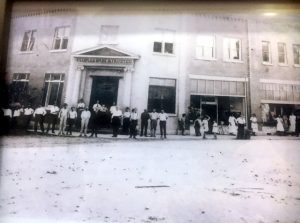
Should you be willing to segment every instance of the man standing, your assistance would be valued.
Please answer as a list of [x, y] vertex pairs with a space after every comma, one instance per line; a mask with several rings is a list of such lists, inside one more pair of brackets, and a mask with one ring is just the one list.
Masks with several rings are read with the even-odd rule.
[[91, 112], [87, 109], [89, 108], [87, 106], [83, 112], [82, 110], [81, 117], [81, 126], [80, 135], [78, 136], [82, 136], [83, 132], [85, 137], [87, 136], [87, 132], [89, 120], [91, 116]]
[[77, 117], [77, 113], [75, 109], [75, 107], [71, 107], [71, 111], [69, 111], [68, 116], [68, 127], [67, 134], [73, 135], [72, 134], [73, 126], [75, 123]]
[[34, 121], [34, 132], [37, 132], [37, 128], [38, 122], [41, 130], [43, 134], [44, 132], [44, 118], [46, 114], [46, 111], [44, 107], [41, 106], [43, 105], [39, 105], [37, 109], [36, 107], [34, 114], [33, 113]]
[[145, 109], [143, 113], [141, 115], [141, 131], [140, 135], [142, 138], [143, 134], [146, 138], [147, 137], [148, 121], [150, 118], [150, 116], [147, 110]]
[[34, 111], [29, 104], [28, 104], [24, 110], [24, 131], [26, 131], [29, 125], [32, 115], [34, 112]]
[[99, 100], [98, 99], [94, 105], [93, 104], [93, 109], [91, 119], [90, 125], [92, 132], [90, 136], [91, 137], [93, 137], [95, 134], [95, 137], [97, 137], [99, 124], [100, 122], [100, 112], [102, 109], [102, 107], [100, 103], [99, 104]]
[[119, 109], [117, 105], [116, 108], [114, 112], [112, 114], [112, 120], [113, 136], [111, 137], [117, 137], [118, 135], [119, 129], [121, 125], [122, 111], [120, 110]]
[[156, 111], [156, 108], [155, 110], [154, 108], [152, 113], [150, 113], [150, 118], [151, 120], [150, 124], [151, 126], [150, 125], [151, 129], [151, 137], [156, 137], [156, 130], [157, 126], [158, 114]]
[[165, 112], [164, 114], [164, 110], [161, 110], [161, 113], [159, 115], [159, 119], [160, 123], [159, 121], [160, 126], [161, 140], [164, 137], [166, 140], [166, 122], [168, 118], [168, 116]]
[[59, 108], [55, 102], [54, 105], [50, 106], [49, 117], [47, 129], [47, 133], [49, 132], [50, 128], [51, 124], [52, 126], [52, 133], [56, 133], [54, 132], [55, 130], [55, 126], [57, 122], [59, 112]]
[[244, 117], [241, 114], [237, 119], [236, 121], [238, 125], [237, 135], [237, 139], [244, 139], [244, 133], [246, 121]]
[[3, 119], [4, 121], [3, 126], [4, 126], [3, 128], [4, 132], [2, 133], [7, 134], [9, 134], [11, 126], [12, 112], [12, 110], [8, 107], [10, 106], [4, 106], [4, 108], [2, 108], [3, 114]]
[[137, 109], [136, 108], [132, 109], [132, 111], [130, 117], [130, 137], [128, 138], [132, 138], [132, 136], [135, 140], [137, 133], [137, 129], [136, 129], [138, 122], [138, 116]]
[[61, 109], [59, 113], [58, 118], [60, 118], [60, 122], [59, 131], [58, 135], [65, 135], [65, 131], [67, 122], [68, 114], [67, 104], [65, 103], [64, 103], [62, 108]]

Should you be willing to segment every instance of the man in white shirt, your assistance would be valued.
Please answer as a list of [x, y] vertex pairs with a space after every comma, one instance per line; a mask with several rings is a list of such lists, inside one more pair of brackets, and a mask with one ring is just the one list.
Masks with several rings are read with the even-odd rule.
[[54, 105], [50, 105], [49, 108], [50, 108], [49, 113], [49, 117], [47, 129], [47, 133], [49, 132], [50, 128], [51, 124], [52, 126], [52, 133], [56, 133], [53, 131], [55, 130], [55, 126], [57, 122], [59, 112], [59, 108], [55, 102]]
[[168, 118], [168, 115], [163, 111], [165, 110], [161, 110], [161, 112], [158, 117], [160, 121], [159, 124], [160, 124], [160, 128], [161, 138], [167, 138], [166, 135], [166, 122]]
[[151, 133], [151, 137], [156, 137], [157, 122], [158, 118], [158, 113], [156, 112], [156, 108], [155, 110], [154, 108], [152, 113], [150, 113], [150, 117], [151, 123], [150, 122]]
[[4, 126], [3, 129], [3, 133], [5, 134], [9, 134], [10, 128], [11, 126], [10, 125], [12, 117], [12, 110], [8, 107], [10, 106], [4, 106], [4, 108], [2, 108], [4, 121], [3, 126]]
[[67, 134], [73, 135], [72, 134], [73, 126], [75, 123], [77, 116], [77, 111], [76, 113], [75, 107], [71, 107], [71, 111], [69, 111], [68, 116], [68, 129]]
[[14, 130], [18, 129], [21, 122], [21, 113], [22, 115], [24, 111], [20, 104], [18, 104], [13, 111], [12, 120], [12, 129]]
[[37, 128], [38, 122], [41, 130], [43, 134], [44, 132], [44, 118], [46, 114], [46, 111], [44, 107], [41, 106], [43, 105], [39, 105], [35, 110], [34, 114], [33, 112], [34, 122], [34, 131], [37, 132]]
[[26, 131], [28, 127], [31, 120], [32, 116], [34, 112], [34, 110], [32, 109], [30, 104], [29, 104], [25, 107], [24, 112], [24, 130]]
[[89, 108], [87, 106], [83, 112], [82, 110], [81, 117], [81, 126], [80, 135], [78, 136], [82, 136], [83, 132], [85, 137], [87, 136], [87, 132], [89, 120], [91, 116], [91, 112], [87, 109]]
[[64, 103], [62, 108], [61, 109], [59, 113], [58, 118], [60, 118], [60, 122], [59, 131], [58, 135], [65, 135], [66, 124], [67, 122], [68, 114], [68, 110], [67, 105], [68, 104]]
[[237, 135], [237, 139], [244, 139], [244, 134], [246, 121], [244, 117], [245, 116], [240, 115], [237, 119], [236, 121], [238, 126]]
[[117, 137], [118, 135], [119, 129], [121, 125], [122, 111], [120, 110], [119, 109], [117, 105], [116, 108], [114, 112], [112, 114], [112, 120], [113, 136], [111, 137]]
[[137, 132], [138, 117], [137, 109], [135, 108], [133, 109], [132, 110], [132, 111], [130, 115], [130, 137], [128, 138], [136, 138]]

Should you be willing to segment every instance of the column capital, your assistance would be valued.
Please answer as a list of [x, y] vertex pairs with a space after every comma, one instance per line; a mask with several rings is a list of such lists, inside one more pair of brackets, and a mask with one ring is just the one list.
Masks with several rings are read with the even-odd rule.
[[125, 67], [124, 70], [124, 72], [128, 73], [126, 72], [133, 73], [135, 69], [132, 67]]
[[79, 64], [76, 68], [76, 70], [81, 71], [85, 70], [84, 69], [84, 66], [80, 65]]

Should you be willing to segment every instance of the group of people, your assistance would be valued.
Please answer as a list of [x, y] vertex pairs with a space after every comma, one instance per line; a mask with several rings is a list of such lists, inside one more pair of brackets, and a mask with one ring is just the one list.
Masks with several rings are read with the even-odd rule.
[[56, 125], [59, 124], [59, 128], [58, 135], [71, 135], [74, 130], [80, 130], [80, 136], [87, 136], [89, 128], [91, 132], [90, 137], [96, 137], [102, 127], [103, 128], [112, 127], [113, 133], [112, 137], [117, 137], [122, 125], [122, 133], [127, 135], [131, 138], [135, 138], [138, 134], [138, 120], [141, 119], [141, 125], [140, 136], [148, 137], [148, 121], [150, 121], [150, 137], [156, 137], [157, 124], [159, 123], [161, 138], [167, 138], [166, 127], [168, 116], [162, 109], [159, 113], [154, 109], [149, 113], [146, 109], [139, 115], [136, 108], [131, 109], [127, 107], [124, 113], [120, 109], [115, 103], [109, 109], [98, 101], [89, 109], [82, 99], [78, 102], [77, 107], [73, 106], [70, 109], [65, 102], [60, 109], [56, 104], [47, 106], [46, 108], [41, 105], [37, 106], [34, 110], [28, 103], [25, 107], [18, 104], [12, 108], [6, 107], [2, 108], [3, 130], [3, 134], [8, 134], [10, 130], [14, 132], [21, 130], [26, 131], [29, 127], [31, 119], [34, 121], [33, 129], [36, 133], [39, 127], [41, 132], [49, 134], [50, 133], [55, 134]]
[[[283, 116], [279, 115], [275, 118], [276, 122], [276, 130], [278, 135], [283, 136], [288, 134], [295, 135], [296, 135], [296, 133], [300, 131], [297, 128], [296, 121], [296, 117], [293, 112], [292, 112], [290, 116], [284, 115]], [[298, 128], [299, 128], [299, 124], [298, 123]]]

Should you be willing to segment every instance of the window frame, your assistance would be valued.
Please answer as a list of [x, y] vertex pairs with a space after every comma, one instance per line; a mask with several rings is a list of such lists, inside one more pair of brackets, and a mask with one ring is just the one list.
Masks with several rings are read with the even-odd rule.
[[[288, 65], [287, 56], [287, 52], [286, 43], [282, 42], [278, 42], [277, 44], [278, 58], [278, 64], [283, 66], [287, 66]], [[279, 45], [282, 44], [283, 44], [284, 48], [283, 47], [284, 51], [284, 59], [285, 61], [283, 63], [279, 61], [280, 59], [280, 54], [281, 56], [279, 49]]]
[[[262, 43], [262, 63], [265, 65], [272, 65], [272, 57], [271, 46], [271, 42], [269, 41], [264, 40], [260, 43]], [[264, 53], [268, 53], [268, 55], [269, 61], [264, 61]], [[267, 43], [268, 51], [264, 51], [264, 43]]]
[[[195, 45], [195, 57], [196, 59], [205, 60], [216, 60], [216, 36], [214, 35], [205, 35], [199, 34], [196, 36]], [[198, 37], [212, 37], [213, 41], [213, 47], [212, 51], [213, 55], [214, 56], [210, 57], [205, 56], [206, 55], [205, 51], [207, 51], [204, 49], [210, 48], [209, 46], [201, 45], [198, 43]], [[204, 55], [204, 56], [198, 56], [198, 49], [199, 47], [203, 47], [202, 53], [203, 51]]]
[[[176, 115], [177, 111], [176, 107], [177, 99], [177, 79], [175, 78], [171, 78], [153, 77], [149, 77], [148, 94], [147, 106], [147, 110], [150, 112], [154, 109], [156, 109], [157, 112], [159, 112], [161, 111], [157, 108], [149, 108], [150, 100], [154, 100], [155, 99], [150, 99], [150, 92], [151, 87], [160, 87], [161, 89], [166, 88], [172, 88], [172, 89], [174, 92], [173, 98], [172, 100], [174, 101], [174, 105], [171, 106], [173, 107], [171, 112], [168, 111], [164, 108], [165, 113], [172, 115]], [[156, 84], [151, 84], [151, 79], [155, 80], [170, 81], [174, 81], [174, 86], [169, 86], [165, 84], [166, 85]], [[162, 100], [168, 101], [169, 101], [168, 99], [164, 99]], [[154, 90], [154, 92], [157, 92], [157, 90]], [[165, 104], [164, 102], [164, 106], [166, 106]], [[159, 99], [161, 100], [163, 99]]]
[[[173, 56], [175, 56], [175, 42], [176, 32], [175, 30], [159, 28], [156, 28], [154, 32], [157, 34], [159, 34], [162, 36], [161, 41], [157, 39], [154, 39], [152, 45], [152, 53], [155, 55]], [[167, 32], [172, 33], [173, 37], [173, 42], [167, 41], [166, 40], [166, 36], [165, 38]], [[154, 51], [155, 42], [156, 43], [160, 43], [161, 45], [161, 50], [160, 52]], [[170, 53], [166, 52], [166, 44], [172, 44], [172, 53]]]
[[[21, 98], [23, 94], [24, 95], [28, 94], [29, 88], [29, 81], [30, 73], [26, 73], [28, 72], [24, 73], [13, 73], [13, 75], [11, 83], [12, 84], [11, 87], [13, 92], [12, 93], [13, 98], [14, 96], [14, 101], [15, 99], [19, 100], [20, 96]], [[22, 89], [21, 91], [17, 90], [15, 85], [21, 84], [19, 83], [23, 83]], [[21, 75], [25, 75], [25, 78], [20, 78]], [[14, 93], [18, 93], [17, 95]]]
[[[25, 31], [23, 36], [21, 45], [20, 50], [21, 53], [30, 53], [34, 51], [35, 44], [36, 42], [36, 38], [33, 34], [37, 35], [37, 30], [35, 29], [31, 29], [33, 30], [27, 30]], [[23, 47], [25, 39], [25, 34], [29, 32], [30, 33], [28, 41], [26, 45], [26, 49], [24, 50], [23, 51]], [[32, 43], [32, 39], [34, 39], [32, 46], [32, 49], [29, 48], [31, 48], [30, 45]]]
[[[45, 73], [44, 85], [43, 90], [43, 96], [42, 100], [45, 107], [46, 106], [50, 105], [49, 102], [51, 95], [52, 88], [52, 83], [58, 83], [58, 90], [56, 96], [56, 102], [59, 100], [60, 102], [60, 103], [56, 103], [58, 104], [58, 106], [61, 102], [61, 98], [59, 99], [59, 93], [61, 89], [61, 95], [60, 97], [62, 97], [64, 85], [65, 79], [65, 74], [63, 73]], [[60, 75], [60, 77], [59, 79], [55, 79], [52, 77], [56, 75]], [[46, 86], [47, 84], [47, 91], [45, 94]], [[46, 77], [49, 76], [49, 78]], [[59, 88], [62, 87], [62, 89]]]
[[[55, 26], [54, 33], [52, 47], [51, 51], [55, 51], [53, 52], [60, 51], [66, 51], [68, 50], [68, 46], [70, 41], [69, 42], [70, 37], [71, 27], [69, 26], [57, 26], [56, 28]], [[58, 38], [59, 29], [63, 29], [64, 36]], [[67, 44], [66, 48], [62, 48], [63, 46], [64, 40], [67, 39]], [[56, 49], [55, 47], [56, 45], [56, 41], [59, 40], [60, 40], [59, 46], [60, 47]], [[68, 35], [67, 36], [65, 35], [66, 31], [66, 29], [69, 29]]]
[[[223, 58], [225, 62], [235, 62], [239, 63], [243, 62], [242, 57], [242, 40], [240, 38], [232, 37], [224, 37], [223, 40]], [[239, 59], [230, 58], [232, 57], [228, 54], [225, 53], [228, 52], [229, 49], [231, 54], [232, 49], [227, 47], [226, 41], [230, 41], [230, 48], [231, 46], [231, 41], [236, 41], [236, 39], [239, 43], [239, 50], [237, 51], [239, 55]]]
[[[293, 63], [295, 67], [300, 67], [300, 44], [292, 44], [293, 50]], [[294, 51], [295, 47], [297, 47], [297, 49], [298, 59], [299, 63], [295, 63], [295, 58], [296, 60], [295, 55], [295, 49]]]

